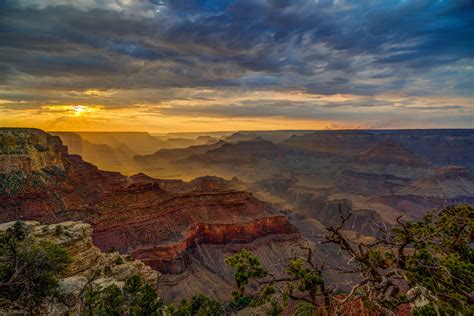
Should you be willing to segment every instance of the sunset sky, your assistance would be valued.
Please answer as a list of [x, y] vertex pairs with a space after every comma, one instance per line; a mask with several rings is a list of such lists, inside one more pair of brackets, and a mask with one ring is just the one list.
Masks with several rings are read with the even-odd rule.
[[428, 0], [424, 1], [272, 0], [176, 0], [172, 1], [92, 0], [0, 0], [0, 127], [36, 127], [52, 131], [138, 131], [161, 132], [282, 129], [397, 128], [474, 128], [474, 2], [470, 0], [448, 1]]

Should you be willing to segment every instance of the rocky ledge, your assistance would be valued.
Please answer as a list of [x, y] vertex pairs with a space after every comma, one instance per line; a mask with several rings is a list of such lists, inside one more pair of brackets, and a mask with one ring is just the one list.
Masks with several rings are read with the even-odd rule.
[[[99, 248], [92, 244], [92, 235], [93, 231], [91, 225], [83, 222], [65, 222], [47, 225], [42, 225], [36, 221], [27, 221], [26, 224], [30, 235], [36, 242], [47, 241], [62, 246], [70, 254], [72, 261], [66, 273], [59, 283], [58, 294], [56, 298], [48, 300], [42, 308], [45, 314], [60, 315], [72, 313], [79, 313], [81, 307], [86, 286], [90, 284], [96, 287], [105, 287], [111, 284], [122, 286], [127, 278], [136, 275], [141, 276], [143, 280], [156, 288], [159, 274], [144, 263], [129, 256], [123, 256], [115, 252], [107, 253], [101, 252]], [[0, 315], [24, 315], [22, 307], [7, 304], [0, 306]], [[0, 223], [0, 233], [4, 232], [16, 222]]]
[[39, 170], [46, 167], [56, 167], [60, 169], [64, 169], [62, 157], [67, 153], [67, 148], [62, 143], [59, 137], [50, 135], [40, 130], [36, 129], [5, 128], [0, 130], [0, 172], [25, 171], [32, 171]]

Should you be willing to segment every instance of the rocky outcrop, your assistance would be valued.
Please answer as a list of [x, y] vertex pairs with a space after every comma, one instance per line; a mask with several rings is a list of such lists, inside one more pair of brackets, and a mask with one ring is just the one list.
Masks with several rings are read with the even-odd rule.
[[[106, 283], [108, 279], [119, 281], [123, 281], [127, 278], [133, 275], [140, 275], [144, 281], [155, 287], [156, 286], [159, 274], [144, 263], [129, 256], [122, 256], [116, 252], [103, 252], [96, 246], [92, 243], [93, 230], [90, 224], [83, 222], [74, 222], [70, 221], [53, 224], [42, 225], [38, 222], [26, 222], [29, 227], [31, 236], [38, 241], [48, 241], [63, 246], [71, 256], [73, 260], [68, 268], [67, 277], [80, 276], [90, 278], [99, 271], [101, 275], [94, 281], [97, 283]], [[0, 224], [0, 232], [4, 227], [8, 227], [12, 222], [4, 224]]]
[[[92, 244], [92, 235], [93, 231], [91, 225], [83, 222], [63, 222], [55, 224], [43, 225], [35, 221], [26, 222], [30, 237], [37, 242], [46, 241], [62, 246], [71, 256], [72, 261], [63, 277], [59, 282], [58, 293], [54, 298], [49, 299], [41, 307], [42, 313], [58, 315], [67, 313], [80, 311], [86, 287], [90, 285], [97, 288], [115, 284], [121, 286], [128, 277], [138, 275], [146, 282], [156, 288], [158, 279], [159, 273], [143, 263], [130, 256], [122, 256], [116, 252], [108, 253], [101, 252], [99, 248]], [[1, 310], [4, 308], [0, 306], [0, 314], [28, 314], [19, 306], [15, 306], [11, 302], [10, 309]], [[16, 222], [0, 223], [0, 233], [4, 232]]]
[[47, 167], [56, 167], [60, 169], [64, 168], [62, 156], [67, 152], [66, 147], [62, 145], [61, 140], [57, 137], [52, 136], [36, 129], [28, 129], [13, 128], [9, 129], [0, 129], [0, 173], [21, 171], [28, 172], [37, 171]]

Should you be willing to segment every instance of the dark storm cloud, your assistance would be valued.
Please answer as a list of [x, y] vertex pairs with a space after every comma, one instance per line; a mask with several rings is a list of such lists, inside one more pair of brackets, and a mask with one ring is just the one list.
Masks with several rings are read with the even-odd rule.
[[[311, 93], [324, 94], [346, 93], [369, 95], [398, 91], [417, 94], [469, 95], [469, 86], [473, 85], [472, 68], [474, 53], [474, 5], [472, 1], [419, 1], [237, 0], [209, 0], [137, 1], [126, 4], [122, 1], [67, 1], [55, 0], [39, 2], [0, 0], [0, 71], [0, 83], [12, 88], [29, 86], [62, 89], [112, 88], [129, 89], [172, 87], [201, 87], [263, 89], [305, 89]], [[423, 81], [425, 86], [417, 87], [416, 81]], [[443, 85], [449, 79], [450, 85]]]

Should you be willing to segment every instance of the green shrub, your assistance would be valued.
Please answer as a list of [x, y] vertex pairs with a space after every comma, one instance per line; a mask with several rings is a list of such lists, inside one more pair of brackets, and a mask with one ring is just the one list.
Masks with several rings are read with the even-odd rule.
[[55, 228], [55, 236], [57, 237], [61, 236], [61, 235], [63, 231], [63, 229], [61, 225], [56, 225]]
[[223, 314], [223, 307], [220, 302], [204, 295], [196, 295], [191, 298], [192, 301], [182, 300], [180, 304], [176, 307], [172, 305], [168, 306], [168, 311], [170, 315], [175, 316], [215, 316]]
[[67, 252], [60, 246], [49, 242], [38, 242], [32, 239], [28, 234], [27, 228], [25, 224], [21, 222], [17, 222], [4, 233], [0, 234], [0, 297], [13, 301], [17, 301], [29, 307], [37, 305], [47, 296], [53, 293], [58, 284], [58, 279], [71, 261], [71, 259]]
[[120, 256], [118, 257], [114, 260], [114, 264], [116, 265], [120, 265], [124, 263], [124, 259]]
[[156, 316], [161, 315], [162, 302], [158, 297], [156, 290], [149, 285], [143, 282], [140, 276], [136, 275], [126, 279], [123, 289], [120, 288], [113, 284], [103, 289], [97, 289], [91, 286], [85, 293], [85, 306], [84, 315], [120, 315], [143, 316]]

